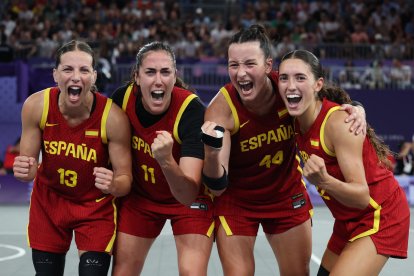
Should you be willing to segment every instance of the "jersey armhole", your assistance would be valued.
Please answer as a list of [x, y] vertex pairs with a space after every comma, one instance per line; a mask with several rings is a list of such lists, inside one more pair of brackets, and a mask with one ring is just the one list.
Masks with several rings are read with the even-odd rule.
[[48, 88], [44, 90], [44, 94], [43, 107], [42, 116], [40, 121], [39, 126], [41, 130], [44, 130], [46, 123], [49, 109], [50, 99], [50, 92], [51, 88]]

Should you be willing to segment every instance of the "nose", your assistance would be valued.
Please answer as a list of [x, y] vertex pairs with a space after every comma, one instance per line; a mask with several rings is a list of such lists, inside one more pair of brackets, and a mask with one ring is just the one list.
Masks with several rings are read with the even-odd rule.
[[74, 70], [73, 73], [72, 79], [75, 83], [76, 82], [80, 81], [80, 72], [78, 70]]
[[241, 78], [242, 77], [246, 75], [245, 65], [244, 67], [244, 65], [240, 65], [237, 70], [237, 76]]
[[155, 76], [155, 84], [158, 85], [162, 85], [161, 74], [160, 72], [157, 72]]
[[295, 82], [293, 78], [288, 78], [288, 89], [291, 90], [295, 90], [296, 86]]

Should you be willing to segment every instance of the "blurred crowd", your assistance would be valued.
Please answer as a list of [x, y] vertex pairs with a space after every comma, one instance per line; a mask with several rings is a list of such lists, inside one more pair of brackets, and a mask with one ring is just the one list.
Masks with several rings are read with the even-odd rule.
[[[340, 54], [345, 57], [387, 59], [394, 58], [401, 60], [414, 58], [414, 13], [413, 2], [400, 0], [308, 1], [303, 0], [291, 1], [243, 0], [207, 1], [171, 0], [157, 1], [135, 0], [131, 1], [63, 0], [8, 0], [0, 2], [0, 43], [3, 48], [3, 57], [26, 59], [33, 57], [51, 57], [57, 46], [72, 39], [84, 39], [98, 48], [101, 56], [112, 62], [120, 58], [134, 56], [140, 46], [147, 42], [156, 40], [167, 41], [173, 46], [178, 58], [195, 59], [206, 57], [224, 57], [227, 40], [235, 31], [255, 23], [261, 23], [266, 25], [274, 42], [275, 58], [279, 58], [286, 52], [296, 48], [308, 48], [318, 53], [320, 57]], [[215, 12], [205, 12], [213, 5]], [[7, 46], [10, 53], [4, 54]]]

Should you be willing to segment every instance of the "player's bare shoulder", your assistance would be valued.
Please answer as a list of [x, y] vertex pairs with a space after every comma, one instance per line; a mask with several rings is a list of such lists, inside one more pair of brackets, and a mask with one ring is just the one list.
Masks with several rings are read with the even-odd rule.
[[44, 94], [45, 94], [44, 90], [33, 93], [29, 96], [24, 102], [22, 109], [22, 117], [25, 117], [26, 114], [29, 118], [35, 119], [39, 119], [40, 120], [43, 110], [44, 100]]
[[130, 136], [129, 120], [126, 114], [117, 104], [113, 103], [112, 103], [110, 111], [108, 116], [107, 123], [107, 130], [110, 137], [114, 135], [116, 135], [120, 134]]
[[204, 120], [214, 122], [228, 130], [232, 130], [234, 126], [232, 112], [229, 105], [226, 100], [226, 99], [222, 93], [218, 93], [211, 101], [207, 107], [205, 113]]

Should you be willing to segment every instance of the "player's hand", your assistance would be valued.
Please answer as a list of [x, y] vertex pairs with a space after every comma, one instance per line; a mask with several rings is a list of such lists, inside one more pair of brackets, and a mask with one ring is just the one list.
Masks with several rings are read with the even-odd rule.
[[345, 120], [346, 123], [351, 123], [350, 128], [349, 127], [350, 132], [354, 132], [355, 135], [361, 134], [364, 135], [366, 134], [366, 129], [367, 125], [366, 118], [365, 109], [361, 106], [355, 106], [348, 104], [343, 104], [340, 109], [346, 111], [349, 115]]
[[313, 154], [312, 154], [306, 162], [303, 169], [303, 174], [306, 179], [312, 184], [318, 186], [322, 189], [326, 189], [327, 184], [328, 186], [330, 176], [327, 171], [324, 160], [318, 156]]
[[95, 177], [95, 187], [102, 191], [103, 193], [108, 194], [112, 193], [112, 192], [115, 188], [113, 182], [113, 171], [103, 167], [95, 167], [94, 170], [93, 174]]
[[201, 128], [201, 139], [204, 144], [208, 146], [208, 149], [220, 150], [222, 146], [222, 143], [225, 129], [221, 126], [218, 125], [214, 122], [208, 121], [204, 122], [204, 123]]
[[19, 180], [24, 181], [29, 181], [31, 180], [29, 174], [32, 167], [35, 166], [37, 167], [37, 162], [35, 158], [26, 156], [16, 156], [14, 160], [13, 167], [14, 176]]
[[154, 157], [158, 162], [161, 166], [172, 158], [172, 152], [174, 141], [172, 135], [167, 131], [162, 130], [160, 131], [156, 131], [157, 136], [156, 137], [151, 145], [151, 149]]

